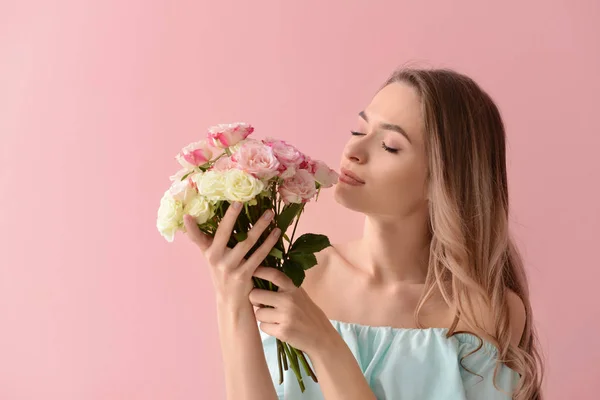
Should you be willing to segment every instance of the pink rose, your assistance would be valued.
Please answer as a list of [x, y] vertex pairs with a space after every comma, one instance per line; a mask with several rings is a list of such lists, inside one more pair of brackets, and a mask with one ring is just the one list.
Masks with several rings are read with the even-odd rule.
[[270, 146], [279, 140], [272, 137], [267, 137], [264, 139], [262, 139], [262, 142], [267, 145]]
[[212, 147], [204, 140], [192, 143], [187, 146], [179, 153], [175, 157], [180, 164], [184, 167], [191, 170], [195, 168], [208, 162], [211, 158], [213, 154], [212, 151]]
[[192, 169], [193, 168], [204, 164], [210, 160], [213, 154], [213, 150], [209, 144], [206, 140], [202, 140], [197, 142], [192, 143], [182, 149], [180, 153], [176, 155], [176, 159], [183, 167]]
[[338, 182], [339, 174], [335, 171], [330, 168], [322, 161], [318, 160], [313, 160], [315, 161], [311, 161], [310, 171], [313, 175], [315, 180], [319, 183], [322, 188], [327, 188], [332, 186]]
[[254, 129], [251, 125], [244, 123], [235, 123], [231, 124], [221, 124], [208, 128], [208, 137], [212, 142], [214, 146], [221, 148], [227, 148], [232, 146], [244, 139], [254, 131]]
[[309, 156], [305, 155], [305, 158], [303, 162], [299, 165], [299, 169], [305, 169], [312, 173], [314, 176], [314, 171], [316, 167], [313, 161]]
[[289, 144], [284, 141], [271, 138], [268, 138], [262, 142], [273, 149], [273, 152], [281, 164], [286, 167], [292, 167], [296, 168], [304, 161], [305, 155], [296, 148]]
[[306, 170], [298, 170], [292, 178], [285, 180], [283, 184], [279, 186], [278, 190], [285, 204], [294, 203], [299, 203], [308, 202], [316, 193], [315, 181], [312, 175]]
[[232, 161], [235, 162], [237, 168], [246, 172], [259, 179], [264, 179], [268, 180], [277, 175], [280, 167], [280, 163], [269, 146], [265, 145], [260, 141], [249, 139], [240, 146], [240, 148], [231, 157]]
[[211, 169], [211, 170], [220, 171], [225, 171], [230, 169], [235, 168], [236, 165], [231, 158], [227, 156], [223, 156], [216, 161]]
[[288, 179], [294, 176], [296, 172], [296, 168], [292, 166], [286, 168], [285, 166], [281, 165], [280, 169], [279, 170], [279, 177], [282, 179]]

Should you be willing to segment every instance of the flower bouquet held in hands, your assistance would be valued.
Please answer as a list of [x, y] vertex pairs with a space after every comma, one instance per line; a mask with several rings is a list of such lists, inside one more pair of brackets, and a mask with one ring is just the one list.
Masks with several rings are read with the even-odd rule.
[[[338, 181], [338, 174], [321, 161], [315, 160], [284, 141], [271, 138], [256, 140], [247, 137], [255, 130], [252, 126], [242, 123], [217, 125], [209, 128], [207, 138], [188, 145], [175, 157], [182, 167], [171, 179], [172, 183], [161, 199], [157, 220], [157, 229], [167, 241], [172, 242], [177, 231], [185, 231], [183, 216], [187, 214], [192, 216], [203, 233], [213, 237], [220, 222], [229, 206], [234, 202], [241, 202], [244, 208], [237, 219], [235, 228], [229, 240], [228, 247], [232, 248], [247, 237], [247, 233], [265, 211], [272, 210], [274, 217], [270, 226], [248, 253], [248, 258], [263, 243], [274, 228], [281, 228], [281, 236], [261, 265], [278, 269], [287, 275], [299, 288], [305, 278], [305, 271], [318, 263], [314, 254], [331, 245], [325, 235], [307, 233], [294, 239], [297, 225], [306, 203], [317, 198], [321, 189], [333, 186]], [[309, 365], [303, 352], [277, 339], [279, 374], [279, 383], [283, 383], [283, 368], [288, 371], [288, 361], [296, 376], [303, 393], [305, 389], [302, 377], [300, 364], [316, 383], [317, 379]], [[277, 286], [268, 281], [253, 276], [253, 286], [263, 289], [277, 291]], [[289, 237], [286, 232], [293, 224], [293, 230]]]

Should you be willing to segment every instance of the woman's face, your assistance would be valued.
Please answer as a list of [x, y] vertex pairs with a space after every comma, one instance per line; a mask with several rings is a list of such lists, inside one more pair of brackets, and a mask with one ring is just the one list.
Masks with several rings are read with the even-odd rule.
[[412, 86], [402, 82], [396, 82], [388, 85], [378, 92], [364, 111], [359, 114], [356, 127], [344, 148], [339, 168], [350, 170], [365, 183], [356, 186], [345, 182], [343, 176], [335, 187], [334, 196], [337, 202], [350, 209], [369, 215], [383, 217], [402, 217], [427, 210], [426, 193], [427, 159], [424, 147], [424, 131], [420, 100], [416, 91]]

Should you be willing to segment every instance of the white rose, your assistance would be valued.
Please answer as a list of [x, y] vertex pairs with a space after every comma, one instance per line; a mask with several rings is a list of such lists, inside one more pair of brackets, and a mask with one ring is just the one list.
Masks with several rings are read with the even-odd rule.
[[211, 171], [206, 172], [200, 176], [196, 177], [195, 175], [192, 179], [196, 185], [199, 194], [205, 197], [210, 201], [214, 203], [218, 201], [225, 200], [225, 171]]
[[169, 190], [167, 190], [161, 199], [157, 219], [157, 227], [161, 235], [169, 242], [173, 241], [175, 232], [183, 227], [183, 202], [174, 198], [171, 194]]
[[265, 186], [262, 181], [243, 171], [236, 169], [232, 169], [225, 172], [225, 198], [230, 201], [248, 202], [253, 199], [264, 190]]
[[204, 196], [198, 195], [190, 200], [184, 207], [183, 212], [184, 216], [186, 214], [193, 216], [198, 224], [203, 224], [207, 221], [214, 216], [214, 209], [208, 200]]

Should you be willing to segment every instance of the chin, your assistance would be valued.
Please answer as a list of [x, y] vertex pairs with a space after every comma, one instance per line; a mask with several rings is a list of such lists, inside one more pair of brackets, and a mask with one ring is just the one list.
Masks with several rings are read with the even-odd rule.
[[333, 196], [334, 200], [339, 204], [344, 207], [351, 210], [364, 213], [365, 209], [365, 198], [360, 194], [352, 191], [352, 189], [348, 190], [338, 184], [334, 188]]

